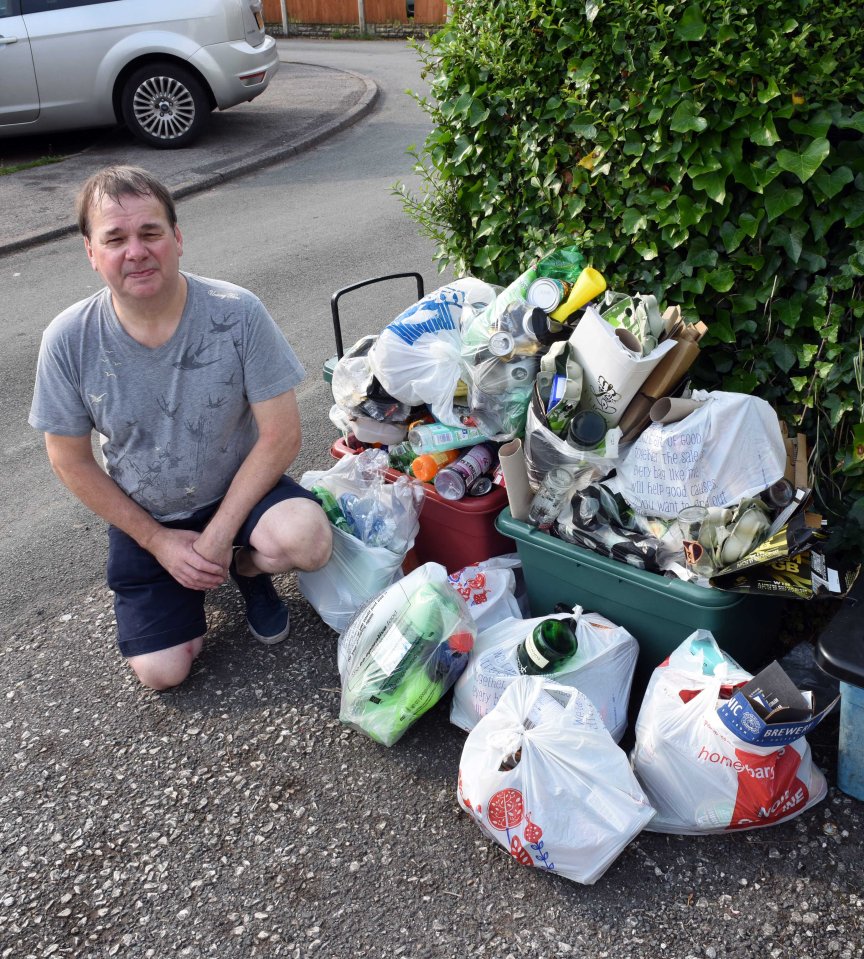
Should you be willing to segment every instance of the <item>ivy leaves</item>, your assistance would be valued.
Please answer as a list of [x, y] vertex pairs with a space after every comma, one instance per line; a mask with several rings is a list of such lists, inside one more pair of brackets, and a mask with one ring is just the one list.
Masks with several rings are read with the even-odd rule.
[[778, 150], [776, 157], [777, 163], [780, 168], [793, 174], [803, 183], [813, 176], [830, 153], [830, 144], [826, 138], [820, 137], [810, 141], [806, 148], [793, 150], [785, 149]]
[[810, 434], [823, 488], [840, 498], [864, 495], [864, 470], [839, 482], [831, 470], [851, 442], [852, 426], [863, 419], [851, 349], [864, 335], [864, 242], [856, 239], [864, 220], [864, 63], [852, 38], [864, 34], [864, 5], [856, 0], [760, 0], [744, 5], [722, 0], [715, 3], [658, 4], [653, 0], [591, 0], [575, 9], [571, 0], [452, 0], [450, 22], [420, 50], [434, 96], [420, 102], [436, 125], [417, 157], [421, 194], [401, 193], [407, 210], [436, 242], [441, 263], [504, 284], [552, 246], [577, 240], [613, 288], [655, 293], [668, 304], [679, 303], [689, 319], [703, 318], [711, 330], [698, 371], [702, 386], [754, 390], [774, 405], [781, 417]]

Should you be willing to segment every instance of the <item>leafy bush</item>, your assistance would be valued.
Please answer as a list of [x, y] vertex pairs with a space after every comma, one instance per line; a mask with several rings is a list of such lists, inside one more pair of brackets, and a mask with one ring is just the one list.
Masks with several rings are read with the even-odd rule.
[[804, 429], [813, 445], [813, 468], [822, 505], [859, 521], [858, 548], [864, 541], [864, 456], [862, 340], [864, 333], [864, 6], [857, 0], [715, 0], [708, 4], [607, 0], [453, 0], [451, 22], [420, 51], [432, 94], [417, 98], [436, 125], [415, 157], [422, 187], [415, 195], [400, 187], [405, 207], [437, 244], [439, 263], [488, 280], [507, 283], [537, 255], [576, 237], [613, 288], [656, 293], [666, 304], [679, 303], [690, 320], [703, 319], [711, 328], [695, 379], [699, 386], [757, 393], [770, 402], [793, 430]]

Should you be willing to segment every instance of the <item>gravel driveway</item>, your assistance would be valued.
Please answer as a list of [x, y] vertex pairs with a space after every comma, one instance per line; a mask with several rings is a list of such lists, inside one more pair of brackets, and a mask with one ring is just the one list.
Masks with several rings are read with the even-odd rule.
[[[443, 703], [388, 751], [339, 724], [335, 636], [301, 599], [290, 576], [280, 582], [292, 602], [294, 630], [286, 644], [268, 649], [246, 638], [238, 596], [229, 585], [211, 595], [211, 638], [191, 678], [177, 691], [159, 694], [140, 689], [114, 650], [110, 593], [100, 587], [79, 605], [11, 635], [3, 642], [2, 859], [0, 866], [0, 957], [191, 956], [484, 957], [765, 957], [858, 959], [864, 952], [864, 869], [861, 856], [864, 806], [832, 788], [826, 801], [791, 823], [759, 832], [692, 838], [642, 833], [593, 888], [527, 870], [484, 839], [456, 804], [456, 773], [464, 734], [451, 725]], [[816, 759], [834, 780], [836, 719], [812, 736]]]

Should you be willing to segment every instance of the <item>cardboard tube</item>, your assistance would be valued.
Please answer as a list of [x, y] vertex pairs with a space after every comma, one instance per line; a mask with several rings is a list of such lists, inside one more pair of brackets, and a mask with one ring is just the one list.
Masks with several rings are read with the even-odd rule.
[[650, 410], [655, 401], [669, 395], [681, 381], [700, 353], [700, 348], [695, 342], [676, 340], [676, 346], [660, 362], [641, 386], [639, 391], [628, 406], [618, 424], [622, 431], [622, 443], [628, 443], [635, 439], [650, 422]]
[[631, 353], [637, 357], [641, 357], [643, 354], [642, 346], [639, 340], [633, 333], [626, 329], [620, 327], [615, 329], [615, 335], [622, 345]]
[[654, 402], [650, 409], [650, 420], [655, 423], [666, 424], [678, 422], [682, 420], [696, 409], [702, 405], [701, 403], [690, 399], [664, 397]]
[[504, 479], [505, 487], [512, 518], [521, 521], [526, 521], [533, 497], [533, 493], [529, 484], [526, 462], [521, 439], [517, 438], [502, 445], [498, 452], [499, 460]]

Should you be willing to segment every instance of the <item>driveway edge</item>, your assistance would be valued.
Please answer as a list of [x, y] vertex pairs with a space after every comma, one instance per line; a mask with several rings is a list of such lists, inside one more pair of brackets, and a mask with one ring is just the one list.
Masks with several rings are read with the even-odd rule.
[[[365, 88], [358, 102], [338, 118], [324, 123], [317, 131], [300, 137], [289, 144], [275, 143], [256, 148], [255, 159], [244, 158], [229, 161], [219, 170], [196, 176], [172, 189], [172, 196], [176, 199], [181, 199], [273, 164], [311, 149], [337, 133], [351, 126], [371, 112], [379, 96], [379, 89], [376, 83], [368, 77], [350, 70], [338, 70], [337, 72], [356, 78]], [[73, 221], [64, 225], [28, 234], [4, 243], [0, 242], [0, 255], [16, 252], [76, 233], [78, 229], [77, 224]], [[285, 60], [280, 62], [289, 63], [294, 61]]]

